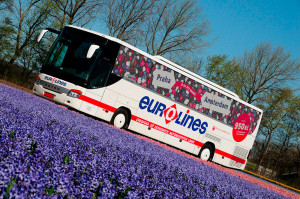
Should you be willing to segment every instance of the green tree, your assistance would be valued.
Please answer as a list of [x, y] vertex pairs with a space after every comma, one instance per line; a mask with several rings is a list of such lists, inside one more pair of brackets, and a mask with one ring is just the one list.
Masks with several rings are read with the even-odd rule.
[[264, 111], [260, 127], [258, 138], [263, 140], [263, 144], [260, 150], [261, 151], [259, 157], [257, 161], [257, 167], [261, 165], [267, 154], [269, 150], [272, 138], [273, 138], [275, 133], [284, 127], [287, 128], [286, 124], [286, 120], [287, 122], [290, 116], [296, 113], [299, 105], [294, 103], [295, 98], [293, 90], [289, 88], [284, 88], [282, 89], [273, 90], [270, 92], [264, 94], [264, 101], [260, 101], [260, 106]]
[[[12, 22], [9, 18], [5, 17], [0, 23], [0, 72], [1, 76], [4, 74], [7, 67], [7, 61], [9, 60], [13, 50], [13, 36], [15, 33]], [[4, 76], [2, 77], [3, 79], [4, 77]]]
[[235, 92], [236, 92], [240, 89], [236, 89], [240, 86], [239, 85], [237, 81], [237, 76], [240, 69], [238, 64], [233, 60], [230, 60], [227, 55], [215, 55], [207, 58], [207, 63], [205, 67], [204, 68], [204, 77], [222, 86]]
[[290, 107], [290, 111], [288, 111], [287, 115], [284, 119], [282, 123], [280, 128], [275, 135], [275, 141], [278, 152], [277, 158], [273, 168], [273, 170], [279, 170], [278, 175], [279, 173], [279, 176], [285, 172], [287, 172], [285, 168], [286, 166], [292, 168], [297, 166], [292, 163], [295, 163], [295, 161], [287, 161], [286, 158], [293, 147], [297, 141], [297, 137], [299, 137], [300, 135], [300, 100], [299, 96], [292, 96], [288, 102], [288, 106]]
[[295, 80], [299, 76], [300, 68], [300, 64], [296, 59], [292, 59], [290, 53], [285, 52], [284, 48], [280, 46], [274, 47], [270, 42], [258, 44], [251, 52], [246, 51], [244, 55], [238, 59], [236, 58], [229, 60], [227, 56], [223, 55], [212, 56], [207, 58], [207, 62], [203, 76], [233, 91], [239, 95], [241, 99], [249, 103], [253, 103], [257, 104], [263, 101], [266, 93], [269, 93], [282, 88], [286, 87], [288, 82]]
[[10, 18], [7, 17], [3, 19], [0, 24], [0, 59], [3, 60], [7, 59], [11, 53], [13, 49], [13, 42], [12, 44], [13, 39], [13, 35], [16, 33], [12, 22]]

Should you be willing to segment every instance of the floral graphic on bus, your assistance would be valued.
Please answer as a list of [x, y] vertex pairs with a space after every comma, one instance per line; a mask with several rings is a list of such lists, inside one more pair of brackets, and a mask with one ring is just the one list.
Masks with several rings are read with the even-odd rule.
[[167, 97], [197, 111], [233, 127], [235, 121], [239, 115], [244, 113], [249, 114], [251, 126], [250, 124], [249, 134], [251, 134], [255, 129], [260, 116], [260, 112], [248, 107], [243, 104], [224, 95], [216, 91], [209, 87], [179, 73], [147, 57], [124, 46], [121, 46], [112, 72], [117, 75], [125, 78], [163, 96]]

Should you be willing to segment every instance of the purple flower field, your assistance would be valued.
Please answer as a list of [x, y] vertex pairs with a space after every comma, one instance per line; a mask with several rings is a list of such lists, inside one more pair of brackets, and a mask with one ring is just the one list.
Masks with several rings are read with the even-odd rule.
[[285, 198], [285, 197], [269, 190], [208, 166], [200, 162], [186, 157], [130, 134], [114, 128], [89, 117], [81, 115], [58, 106], [48, 101], [16, 89], [11, 88], [0, 84], [0, 198], [112, 198], [242, 198]]

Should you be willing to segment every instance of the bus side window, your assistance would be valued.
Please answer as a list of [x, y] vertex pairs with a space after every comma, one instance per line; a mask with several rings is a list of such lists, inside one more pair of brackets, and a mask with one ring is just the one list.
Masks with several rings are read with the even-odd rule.
[[112, 64], [105, 60], [101, 59], [100, 59], [99, 63], [95, 66], [95, 68], [92, 74], [91, 75], [89, 83], [89, 88], [99, 88], [105, 86], [107, 80], [112, 68]]

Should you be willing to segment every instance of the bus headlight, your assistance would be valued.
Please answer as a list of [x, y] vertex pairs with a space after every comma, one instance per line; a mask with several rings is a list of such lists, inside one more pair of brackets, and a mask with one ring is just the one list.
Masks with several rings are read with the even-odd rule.
[[73, 89], [71, 89], [68, 93], [68, 95], [69, 97], [78, 98], [82, 95], [82, 91]]
[[35, 84], [40, 84], [41, 79], [38, 75], [36, 78], [37, 80], [36, 79]]

